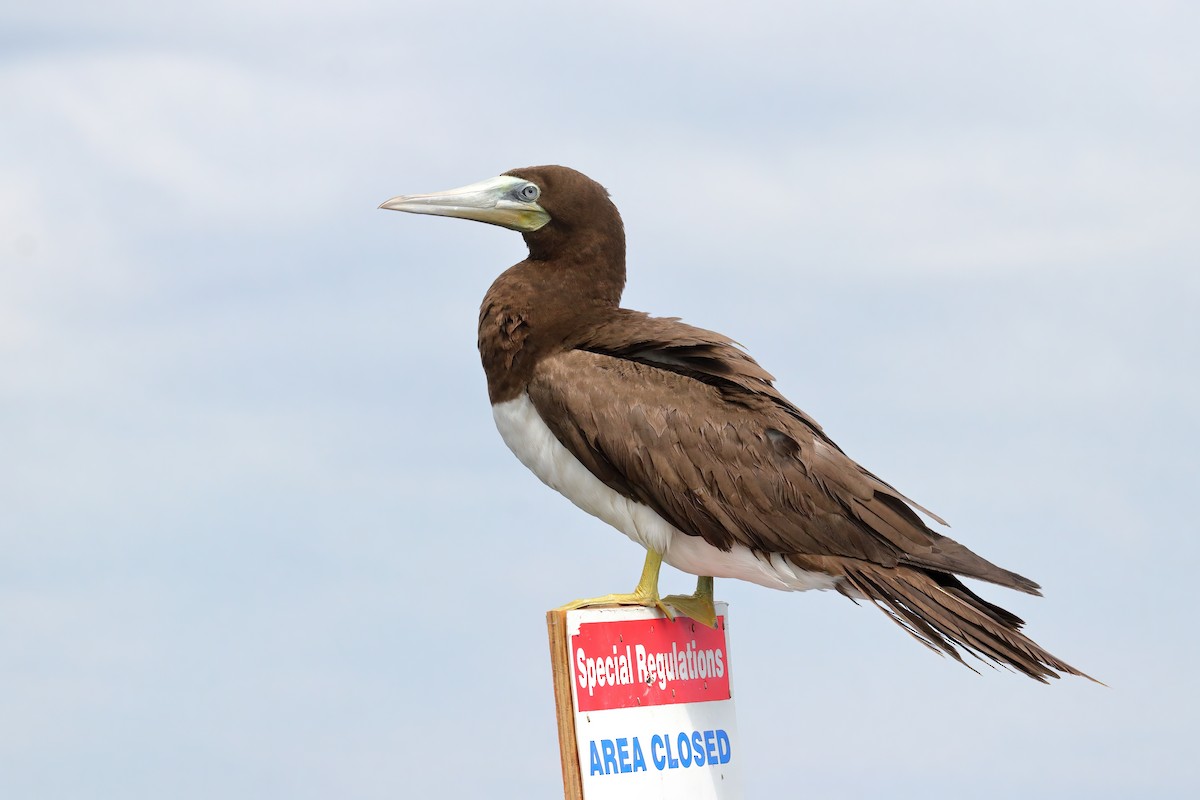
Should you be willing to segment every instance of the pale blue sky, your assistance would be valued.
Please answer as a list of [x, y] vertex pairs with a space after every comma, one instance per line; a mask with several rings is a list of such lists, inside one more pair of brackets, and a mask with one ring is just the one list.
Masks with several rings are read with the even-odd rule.
[[[1200, 11], [1189, 3], [997, 2], [654, 3], [295, 3], [248, 0], [184, 5], [122, 1], [28, 3], [0, 14], [0, 798], [241, 798], [554, 797], [560, 785], [542, 612], [570, 598], [630, 588], [643, 557], [637, 547], [544, 488], [507, 453], [493, 428], [474, 343], [477, 304], [494, 275], [523, 256], [519, 235], [492, 227], [376, 211], [390, 195], [452, 188], [526, 164], [567, 163], [608, 185], [626, 220], [631, 254], [627, 305], [719, 330], [740, 340], [851, 455], [951, 521], [963, 543], [1045, 585], [1044, 600], [986, 587], [980, 591], [1026, 618], [1035, 640], [1112, 687], [1065, 679], [1050, 687], [985, 668], [980, 677], [919, 647], [878, 612], [826, 594], [789, 595], [718, 581], [718, 595], [729, 602], [746, 796], [1168, 798], [1197, 794], [1196, 490], [1200, 395]], [[668, 572], [666, 590], [690, 583]]]

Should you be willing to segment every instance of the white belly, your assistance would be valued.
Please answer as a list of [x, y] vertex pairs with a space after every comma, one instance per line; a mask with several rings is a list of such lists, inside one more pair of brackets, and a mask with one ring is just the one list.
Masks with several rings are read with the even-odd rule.
[[494, 419], [504, 441], [521, 462], [546, 484], [563, 495], [580, 508], [613, 526], [641, 545], [661, 554], [666, 563], [689, 574], [746, 580], [771, 588], [794, 591], [835, 588], [836, 578], [822, 573], [804, 571], [791, 564], [779, 554], [757, 556], [743, 545], [735, 545], [729, 553], [711, 546], [700, 537], [685, 535], [648, 507], [619, 494], [598, 479], [561, 444], [541, 418], [526, 394], [493, 406]]

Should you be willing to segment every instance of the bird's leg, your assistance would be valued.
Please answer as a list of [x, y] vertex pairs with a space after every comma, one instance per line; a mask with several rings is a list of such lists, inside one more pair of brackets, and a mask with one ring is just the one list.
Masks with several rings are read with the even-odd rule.
[[591, 598], [576, 600], [561, 606], [559, 610], [566, 611], [589, 607], [607, 605], [626, 605], [643, 606], [660, 610], [670, 619], [674, 619], [674, 614], [660, 599], [658, 591], [658, 582], [662, 561], [662, 555], [652, 550], [648, 550], [641, 577], [633, 592], [625, 594], [612, 594]]
[[695, 592], [691, 595], [673, 595], [663, 598], [661, 602], [672, 607], [678, 613], [691, 618], [711, 628], [716, 628], [716, 614], [714, 602], [714, 579], [710, 576], [699, 576]]

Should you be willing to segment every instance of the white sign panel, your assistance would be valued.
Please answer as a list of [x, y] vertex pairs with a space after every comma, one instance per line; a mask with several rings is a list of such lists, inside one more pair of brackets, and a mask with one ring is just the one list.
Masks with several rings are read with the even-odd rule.
[[643, 608], [597, 608], [568, 612], [567, 621], [573, 709], [583, 792], [586, 800], [657, 798], [741, 798], [738, 765], [740, 760], [730, 676], [726, 603], [717, 603], [718, 624], [714, 630], [683, 616], [671, 622], [654, 610]]

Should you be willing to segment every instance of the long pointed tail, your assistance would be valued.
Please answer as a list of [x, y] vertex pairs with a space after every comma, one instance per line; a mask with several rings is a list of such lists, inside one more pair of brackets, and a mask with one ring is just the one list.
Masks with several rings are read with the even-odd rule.
[[1020, 631], [1023, 621], [1015, 615], [982, 599], [952, 575], [936, 571], [903, 567], [889, 568], [857, 562], [843, 565], [845, 572], [844, 594], [856, 600], [854, 592], [870, 600], [919, 641], [934, 650], [945, 653], [964, 664], [959, 648], [975, 657], [1009, 667], [1041, 682], [1060, 677], [1059, 673], [1075, 675], [1099, 682], [1047, 652]]

